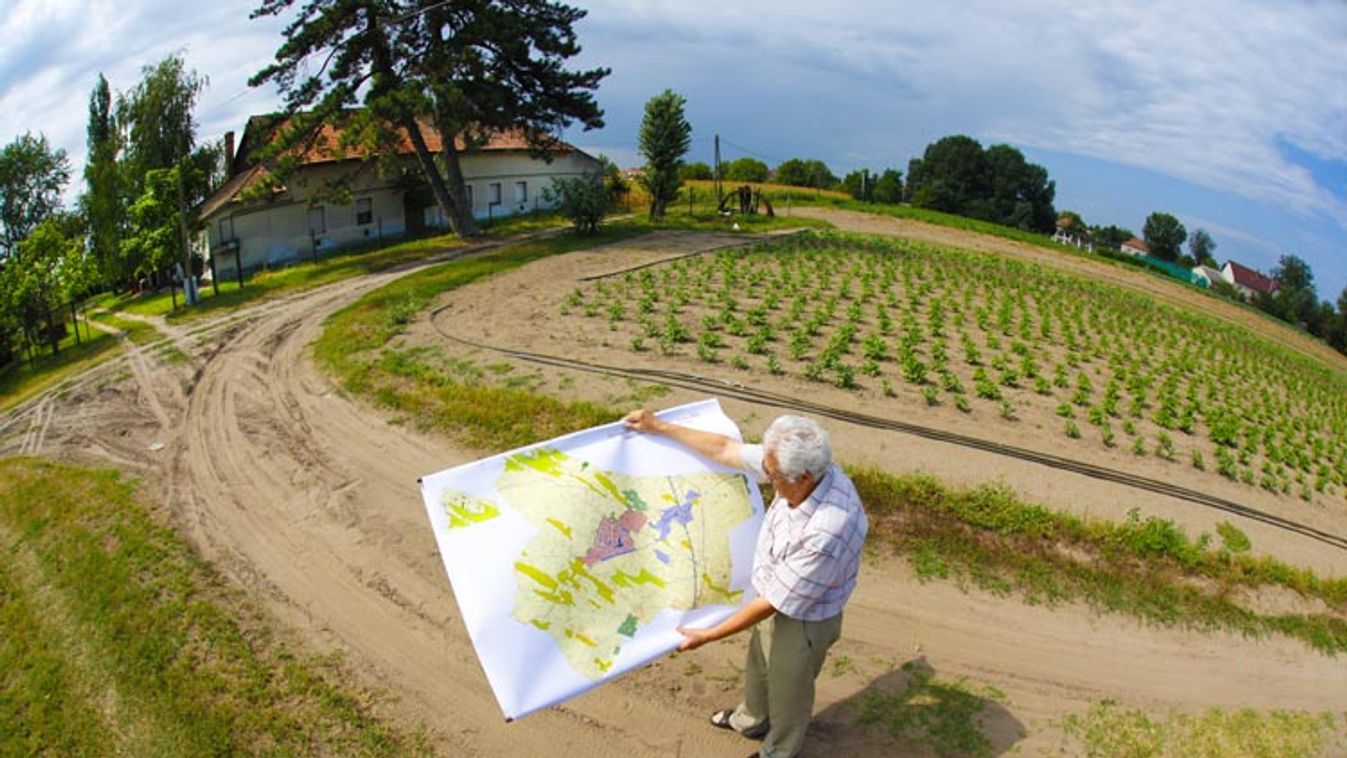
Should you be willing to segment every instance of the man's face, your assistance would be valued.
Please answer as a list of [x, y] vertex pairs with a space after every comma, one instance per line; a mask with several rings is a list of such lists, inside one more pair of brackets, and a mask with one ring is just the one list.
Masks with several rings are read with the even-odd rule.
[[776, 455], [774, 450], [769, 450], [764, 454], [763, 468], [776, 493], [785, 499], [791, 507], [797, 506], [806, 499], [813, 489], [816, 483], [810, 473], [806, 472], [793, 480], [788, 479], [781, 474]]

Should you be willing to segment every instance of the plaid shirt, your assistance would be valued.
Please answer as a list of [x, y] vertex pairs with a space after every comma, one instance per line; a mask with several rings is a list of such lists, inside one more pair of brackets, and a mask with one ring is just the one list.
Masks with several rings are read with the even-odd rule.
[[[868, 521], [853, 483], [836, 464], [832, 464], [808, 498], [793, 508], [780, 496], [776, 497], [766, 514], [756, 545], [752, 575], [753, 588], [780, 613], [792, 618], [811, 621], [830, 618], [841, 612], [856, 584], [862, 547], [868, 528]], [[745, 445], [742, 452], [743, 467], [763, 483], [768, 480], [763, 464], [764, 451], [761, 445]]]

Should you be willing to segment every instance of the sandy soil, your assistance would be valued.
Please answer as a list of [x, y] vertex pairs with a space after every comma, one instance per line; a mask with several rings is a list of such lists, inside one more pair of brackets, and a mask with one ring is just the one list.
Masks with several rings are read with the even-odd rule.
[[[170, 338], [191, 360], [166, 367], [140, 349], [83, 376], [62, 392], [37, 399], [0, 418], [0, 454], [29, 453], [112, 464], [145, 479], [148, 495], [218, 569], [247, 590], [317, 651], [342, 651], [357, 681], [387, 693], [383, 710], [409, 725], [426, 724], [439, 753], [456, 755], [715, 756], [748, 753], [753, 744], [705, 724], [706, 713], [736, 701], [745, 639], [736, 639], [663, 661], [563, 705], [510, 724], [503, 723], [463, 628], [425, 517], [415, 478], [482, 455], [390, 423], [390, 418], [346, 397], [310, 363], [307, 348], [329, 313], [400, 274], [388, 271], [258, 306], [209, 324], [172, 330]], [[904, 565], [880, 558], [868, 562], [830, 666], [821, 677], [816, 719], [808, 754], [892, 755], [890, 742], [855, 725], [856, 708], [866, 689], [898, 686], [897, 666], [916, 660], [943, 679], [967, 678], [971, 686], [994, 685], [1006, 695], [985, 714], [998, 750], [1037, 756], [1058, 750], [1061, 718], [1103, 697], [1154, 710], [1246, 705], [1260, 708], [1339, 709], [1347, 699], [1347, 660], [1323, 658], [1298, 643], [1149, 628], [1075, 608], [1044, 609], [943, 584], [919, 584]], [[455, 294], [445, 315], [485, 340], [546, 340], [554, 293], [564, 296], [577, 277], [717, 243], [704, 237], [678, 241], [667, 235], [653, 242], [553, 259]], [[869, 459], [891, 468], [918, 467], [968, 483], [996, 476], [1044, 501], [1112, 516], [1129, 504], [1199, 522], [1211, 517], [1150, 496], [1007, 464], [988, 455], [838, 425], [839, 454], [849, 460]], [[539, 371], [544, 391], [636, 403], [642, 389], [617, 380]], [[1241, 523], [1259, 546], [1341, 574], [1342, 557]], [[727, 409], [754, 432], [775, 414], [774, 409], [729, 402]], [[520, 308], [509, 322], [476, 320], [488, 303], [515, 300]], [[436, 340], [423, 315], [409, 340]], [[672, 404], [691, 397], [678, 391], [651, 404]], [[1344, 532], [1341, 519], [1324, 514], [1325, 527]], [[603, 362], [601, 343], [584, 357]]]

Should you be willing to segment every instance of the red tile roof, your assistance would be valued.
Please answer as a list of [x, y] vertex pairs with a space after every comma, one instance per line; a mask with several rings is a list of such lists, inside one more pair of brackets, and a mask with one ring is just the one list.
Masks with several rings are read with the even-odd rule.
[[1231, 260], [1226, 262], [1231, 270], [1232, 277], [1237, 285], [1241, 285], [1250, 289], [1267, 294], [1275, 292], [1279, 287], [1276, 281], [1255, 270], [1251, 269]]
[[1129, 247], [1140, 250], [1149, 255], [1150, 250], [1148, 245], [1142, 240], [1135, 237], [1133, 237], [1124, 242], [1122, 246]]
[[[324, 122], [317, 128], [316, 132], [302, 147], [303, 152], [302, 165], [307, 165], [366, 158], [369, 152], [360, 144], [342, 145], [343, 125]], [[248, 153], [259, 151], [263, 145], [255, 143], [263, 139], [269, 143], [292, 122], [289, 118], [275, 115], [250, 117], [235, 163], [240, 168], [255, 162]], [[529, 149], [527, 136], [523, 129], [488, 130], [481, 134], [474, 134], [473, 149], [487, 151]], [[443, 144], [439, 133], [427, 119], [419, 118], [418, 124], [428, 150], [433, 153], [441, 152]], [[413, 155], [415, 151], [410, 136], [399, 127], [397, 153], [403, 155]], [[550, 148], [551, 152], [563, 153], [575, 150], [568, 144], [558, 140]], [[467, 144], [463, 133], [455, 136], [455, 148], [460, 151], [466, 150]]]

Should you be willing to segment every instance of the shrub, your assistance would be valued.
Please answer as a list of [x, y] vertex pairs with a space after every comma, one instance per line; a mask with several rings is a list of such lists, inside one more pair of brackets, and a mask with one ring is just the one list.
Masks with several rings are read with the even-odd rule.
[[550, 203], [556, 203], [558, 212], [572, 223], [578, 232], [585, 234], [595, 234], [605, 215], [608, 199], [602, 176], [598, 174], [588, 174], [576, 177], [553, 179], [552, 186], [543, 190], [543, 198]]

